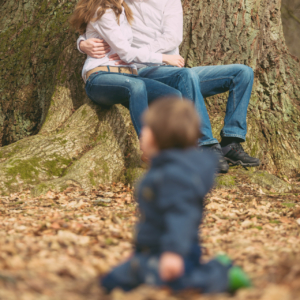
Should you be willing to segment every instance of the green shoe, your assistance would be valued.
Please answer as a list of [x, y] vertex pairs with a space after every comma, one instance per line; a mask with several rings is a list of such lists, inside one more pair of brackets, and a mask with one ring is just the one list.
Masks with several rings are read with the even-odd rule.
[[231, 259], [225, 254], [220, 254], [216, 256], [216, 260], [223, 265], [226, 266], [230, 267], [228, 271], [229, 289], [230, 292], [234, 292], [240, 288], [249, 287], [251, 286], [251, 282], [249, 278], [245, 272], [239, 267], [237, 266], [233, 266], [231, 267], [229, 266], [233, 263]]
[[230, 268], [228, 273], [229, 285], [229, 290], [230, 292], [234, 292], [239, 289], [242, 288], [251, 287], [251, 285], [252, 285], [250, 280], [246, 273], [239, 267], [238, 266], [234, 266]]

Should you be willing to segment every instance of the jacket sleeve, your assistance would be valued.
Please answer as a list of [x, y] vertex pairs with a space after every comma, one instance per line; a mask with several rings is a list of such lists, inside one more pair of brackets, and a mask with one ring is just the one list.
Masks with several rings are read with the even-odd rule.
[[[189, 179], [179, 175], [173, 174], [166, 174], [162, 186], [162, 190], [159, 194], [158, 202], [162, 211], [164, 218], [164, 231], [160, 243], [162, 251], [174, 252], [183, 256], [187, 254], [191, 247], [195, 236], [198, 232], [198, 227], [201, 221], [202, 215], [202, 205], [203, 205], [201, 196], [197, 193], [193, 183]], [[205, 187], [201, 187], [202, 191], [204, 192]], [[198, 179], [197, 179], [198, 184], [202, 184]]]
[[124, 62], [129, 63], [134, 61], [144, 63], [162, 63], [162, 54], [158, 53], [151, 52], [150, 50], [138, 48], [133, 48], [128, 41], [124, 36], [117, 22], [115, 14], [112, 10], [107, 10], [105, 14], [97, 21], [92, 23], [94, 28], [100, 35], [110, 46], [119, 56]]
[[83, 41], [87, 40], [86, 39], [86, 34], [83, 34], [82, 36], [81, 34], [77, 40], [77, 47], [78, 51], [82, 53], [82, 54], [86, 54], [82, 51], [81, 52], [80, 46], [80, 42]]
[[162, 26], [162, 34], [155, 36], [157, 37], [146, 46], [145, 46], [140, 49], [146, 49], [153, 52], [164, 53], [171, 51], [178, 47], [181, 43], [183, 39], [183, 14], [182, 5], [180, 0], [168, 0], [166, 6], [164, 10], [164, 16]]

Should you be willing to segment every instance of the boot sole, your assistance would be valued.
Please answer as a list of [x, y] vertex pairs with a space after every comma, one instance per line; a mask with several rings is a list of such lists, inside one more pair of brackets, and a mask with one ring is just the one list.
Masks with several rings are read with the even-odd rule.
[[229, 169], [228, 167], [228, 169], [224, 170], [226, 169], [217, 169], [217, 173], [219, 174], [223, 174], [228, 173]]
[[236, 161], [234, 161], [226, 157], [225, 158], [226, 160], [233, 165], [240, 165], [244, 167], [253, 167], [258, 166], [261, 164], [259, 163], [244, 163], [240, 160]]

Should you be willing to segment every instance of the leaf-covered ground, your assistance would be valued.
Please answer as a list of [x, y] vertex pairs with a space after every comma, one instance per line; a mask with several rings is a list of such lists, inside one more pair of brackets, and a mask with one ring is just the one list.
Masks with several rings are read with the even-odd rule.
[[97, 284], [97, 276], [104, 273], [130, 255], [135, 224], [138, 217], [138, 210], [132, 196], [133, 192], [129, 187], [117, 183], [110, 186], [101, 186], [88, 194], [75, 188], [69, 188], [63, 193], [48, 192], [45, 196], [34, 198], [27, 192], [0, 197], [0, 300], [29, 300], [33, 299], [52, 300], [110, 299], [115, 300], [205, 299], [213, 300], [217, 299], [264, 300], [300, 299], [300, 196], [296, 193], [276, 194], [262, 189], [257, 185], [249, 184], [242, 177], [234, 188], [221, 188], [213, 190], [206, 199], [206, 214], [201, 230], [203, 244], [204, 260], [209, 259], [219, 252], [226, 252], [250, 274], [255, 287], [248, 290], [242, 290], [233, 296], [225, 294], [206, 296], [188, 292], [175, 295], [166, 290], [157, 290], [144, 286], [128, 294], [116, 290], [109, 296], [103, 295]]

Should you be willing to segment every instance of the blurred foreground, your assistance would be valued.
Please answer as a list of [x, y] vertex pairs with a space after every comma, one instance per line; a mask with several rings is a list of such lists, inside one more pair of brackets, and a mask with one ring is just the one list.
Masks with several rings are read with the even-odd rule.
[[252, 277], [255, 288], [241, 291], [233, 297], [228, 295], [202, 296], [189, 291], [178, 295], [173, 295], [167, 290], [157, 290], [143, 286], [128, 294], [115, 290], [111, 296], [105, 296], [98, 287], [96, 278], [129, 256], [132, 249], [131, 243], [133, 236], [134, 225], [138, 217], [137, 208], [132, 196], [133, 190], [122, 184], [114, 184], [110, 186], [102, 186], [88, 194], [75, 188], [69, 188], [63, 193], [48, 192], [44, 197], [32, 198], [29, 193], [13, 194], [9, 197], [0, 196], [0, 300], [24, 300], [39, 299], [48, 300], [111, 299], [115, 300], [204, 299], [228, 299], [295, 300], [300, 298], [300, 195], [293, 193], [280, 194], [260, 189], [258, 185], [247, 183], [247, 178], [239, 175], [237, 185], [231, 188], [217, 188], [207, 198], [207, 210], [202, 232], [204, 260], [221, 251], [228, 253]]

